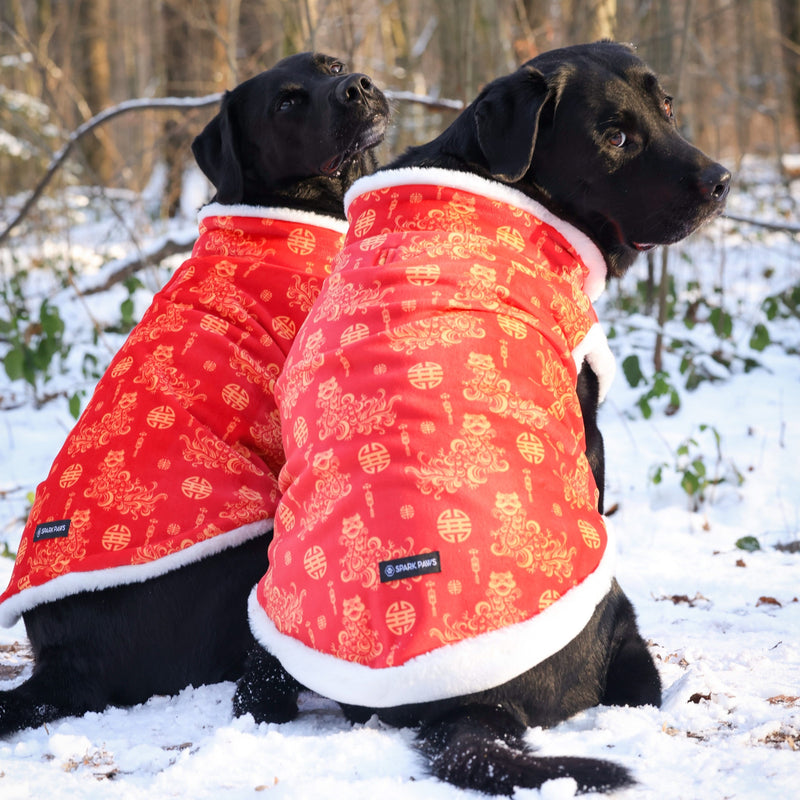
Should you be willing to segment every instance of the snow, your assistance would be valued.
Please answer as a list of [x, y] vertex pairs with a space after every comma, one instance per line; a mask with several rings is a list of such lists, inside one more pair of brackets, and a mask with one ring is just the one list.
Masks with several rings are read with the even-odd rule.
[[[550, 730], [531, 729], [528, 740], [543, 754], [591, 756], [614, 759], [632, 769], [640, 784], [618, 796], [631, 800], [795, 798], [800, 754], [800, 554], [788, 546], [800, 540], [800, 493], [796, 479], [800, 436], [800, 321], [791, 315], [766, 322], [773, 343], [759, 353], [747, 347], [753, 325], [763, 320], [762, 300], [800, 282], [800, 242], [721, 219], [670, 258], [678, 288], [698, 279], [702, 297], [714, 297], [734, 317], [732, 337], [721, 343], [706, 324], [689, 329], [677, 318], [666, 325], [668, 337], [690, 343], [667, 357], [665, 366], [682, 399], [678, 413], [665, 414], [663, 401], [654, 400], [652, 417], [644, 419], [636, 404], [646, 387], [631, 388], [620, 370], [599, 417], [607, 451], [607, 506], [617, 508], [610, 519], [619, 540], [618, 578], [637, 609], [642, 632], [651, 644], [665, 688], [662, 708], [593, 708]], [[446, 800], [471, 795], [429, 778], [411, 745], [412, 734], [375, 721], [351, 727], [332, 703], [307, 693], [299, 720], [283, 725], [256, 725], [250, 717], [234, 719], [231, 712], [232, 683], [186, 689], [176, 697], [154, 697], [143, 705], [66, 719], [0, 741], [0, 795], [6, 800], [48, 795], [64, 798], [243, 797], [305, 798], [325, 797]], [[36, 406], [25, 386], [0, 378], [0, 541], [15, 551], [32, 489], [46, 473], [72, 422], [64, 397]], [[75, 344], [62, 373], [55, 373], [46, 391], [90, 389], [92, 380], [81, 373], [82, 353], [93, 352], [104, 365], [125, 337], [106, 333], [106, 345], [92, 343], [92, 319], [113, 320], [127, 292], [122, 288], [81, 298], [35, 275], [37, 291], [55, 296]], [[610, 340], [619, 362], [635, 352], [647, 375], [655, 326], [651, 320], [619, 311], [619, 290], [612, 286], [598, 305], [601, 320], [618, 335]], [[99, 267], [93, 242], [120, 253], [112, 219], [98, 215], [70, 228], [71, 259], [86, 264], [79, 280], [96, 286], [114, 266]], [[722, 478], [694, 508], [680, 484], [678, 448], [691, 437], [691, 458], [702, 457], [710, 478]], [[0, 633], [0, 675], [22, 670], [0, 688], [18, 684], [30, 670], [22, 623]], [[775, 185], [755, 177], [731, 203], [744, 216], [780, 216]], [[723, 378], [686, 391], [677, 366], [687, 350], [715, 367]], [[561, 800], [575, 796], [575, 782], [565, 779], [548, 783], [541, 791], [517, 790], [515, 798]], [[167, 231], [153, 223], [137, 225], [141, 247], [192, 226], [184, 218]], [[170, 269], [152, 271], [134, 296], [139, 315]], [[640, 261], [622, 285], [629, 293], [646, 270]], [[735, 544], [744, 536], [756, 537], [761, 549], [745, 552]], [[730, 370], [710, 358], [716, 349], [733, 358]], [[0, 557], [0, 585], [10, 576], [12, 560]], [[746, 372], [743, 358], [754, 358], [760, 366]], [[651, 481], [656, 466], [663, 465], [661, 484]], [[129, 243], [121, 259], [135, 253]]]

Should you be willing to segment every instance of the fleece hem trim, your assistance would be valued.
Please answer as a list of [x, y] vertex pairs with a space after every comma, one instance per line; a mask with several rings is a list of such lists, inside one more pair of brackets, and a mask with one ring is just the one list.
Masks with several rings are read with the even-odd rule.
[[400, 666], [375, 669], [314, 650], [291, 636], [280, 633], [259, 604], [256, 586], [248, 599], [248, 611], [251, 630], [259, 643], [280, 660], [287, 672], [309, 689], [341, 703], [378, 708], [433, 701], [488, 690], [513, 679], [562, 649], [585, 627], [599, 603], [610, 589], [614, 573], [615, 549], [610, 529], [607, 548], [598, 568], [581, 583], [534, 617], [522, 622], [441, 647], [406, 662]]

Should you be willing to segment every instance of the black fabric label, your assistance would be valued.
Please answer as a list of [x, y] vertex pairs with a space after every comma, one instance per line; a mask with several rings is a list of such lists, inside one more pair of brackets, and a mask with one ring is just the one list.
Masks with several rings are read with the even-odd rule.
[[440, 553], [439, 551], [385, 561], [379, 563], [379, 570], [381, 582], [388, 582], [407, 578], [411, 578], [425, 574], [441, 572]]
[[42, 523], [36, 526], [33, 537], [34, 542], [47, 539], [60, 538], [68, 536], [71, 520], [60, 520]]

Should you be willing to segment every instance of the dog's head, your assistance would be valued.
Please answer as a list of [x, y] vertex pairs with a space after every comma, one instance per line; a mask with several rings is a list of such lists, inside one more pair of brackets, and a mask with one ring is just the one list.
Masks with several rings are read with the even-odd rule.
[[432, 152], [448, 154], [438, 165], [469, 169], [516, 187], [586, 232], [604, 252], [610, 275], [620, 275], [630, 266], [639, 251], [680, 240], [723, 210], [731, 173], [682, 138], [675, 124], [671, 100], [651, 71], [629, 46], [607, 41], [549, 51], [526, 63], [517, 72], [491, 82], [438, 142], [418, 149], [429, 156], [422, 162], [433, 166]]
[[198, 164], [216, 188], [216, 201], [224, 204], [287, 205], [343, 215], [341, 205], [343, 194], [355, 178], [374, 170], [375, 164], [370, 149], [382, 141], [387, 125], [389, 109], [387, 100], [366, 75], [348, 72], [342, 61], [318, 53], [301, 53], [283, 59], [272, 68], [244, 82], [223, 95], [219, 112], [193, 142], [192, 149]]

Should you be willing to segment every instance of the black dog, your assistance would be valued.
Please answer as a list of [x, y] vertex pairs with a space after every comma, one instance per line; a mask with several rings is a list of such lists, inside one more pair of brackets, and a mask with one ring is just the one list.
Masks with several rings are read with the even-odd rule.
[[[373, 170], [375, 163], [371, 148], [383, 139], [389, 105], [365, 74], [349, 74], [340, 61], [320, 54], [296, 54], [225, 94], [218, 114], [193, 143], [196, 160], [217, 189], [212, 221], [202, 215], [204, 226], [217, 225], [203, 258], [186, 261], [126, 343], [145, 342], [128, 373], [125, 359], [113, 363], [40, 490], [19, 550], [16, 569], [38, 548], [38, 565], [47, 568], [47, 547], [63, 546], [71, 558], [102, 537], [111, 551], [129, 534], [123, 524], [107, 529], [80, 525], [101, 506], [133, 498], [133, 515], [118, 514], [120, 524], [133, 519], [142, 532], [170, 515], [147, 488], [134, 457], [153, 463], [163, 459], [161, 474], [170, 474], [167, 450], [196, 431], [220, 431], [213, 452], [195, 452], [192, 468], [223, 453], [237, 487], [239, 472], [255, 476], [271, 470], [274, 483], [282, 460], [279, 443], [270, 455], [244, 453], [241, 439], [223, 444], [230, 419], [202, 401], [212, 387], [198, 386], [203, 395], [195, 406], [187, 394], [174, 408], [191, 407], [192, 418], [164, 433], [148, 433], [164, 428], [163, 415], [146, 421], [127, 398], [149, 381], [141, 396], [157, 389], [162, 403], [182, 387], [160, 374], [136, 372], [147, 358], [177, 332], [177, 350], [184, 346], [174, 321], [205, 321], [185, 342], [213, 340], [208, 362], [218, 372], [234, 356], [260, 384], [244, 383], [258, 405], [244, 427], [269, 421], [271, 390], [254, 356], [247, 365], [234, 339], [260, 338], [261, 353], [269, 351], [278, 372], [291, 331], [270, 336], [270, 297], [286, 290], [278, 281], [298, 280], [292, 285], [308, 292], [321, 283], [341, 240], [343, 194], [354, 179]], [[32, 677], [15, 689], [0, 693], [0, 735], [65, 716], [142, 702], [152, 695], [239, 677], [251, 640], [245, 613], [247, 595], [266, 568], [271, 521], [259, 513], [231, 545], [201, 549], [217, 539], [214, 529], [206, 529], [198, 556], [183, 558], [167, 541], [141, 573], [142, 556], [123, 578], [105, 577], [99, 569], [65, 575], [73, 584], [51, 582], [31, 587], [13, 580], [3, 599], [6, 619], [22, 612], [35, 659]], [[123, 446], [113, 437], [126, 426], [142, 432], [137, 449], [114, 474], [117, 484], [98, 493], [96, 478], [87, 494], [75, 492], [75, 466], [66, 479], [61, 455], [87, 452], [98, 453], [83, 472], [91, 472], [103, 458], [94, 431], [100, 431], [113, 452]], [[227, 216], [244, 217], [253, 230], [243, 246], [241, 229], [224, 252], [226, 269], [240, 269], [224, 286], [250, 312], [238, 318], [216, 311], [214, 291], [202, 300], [201, 268], [219, 284], [217, 247]], [[276, 245], [274, 217], [292, 222], [303, 236], [280, 264], [267, 258]], [[111, 402], [125, 416], [106, 430], [96, 420], [110, 405], [98, 399], [118, 390], [122, 375], [138, 375], [127, 384], [131, 393]], [[171, 369], [177, 375], [193, 362], [201, 380], [209, 371], [189, 353]], [[46, 512], [73, 520], [43, 524], [41, 504], [64, 502], [64, 513], [49, 506]], [[193, 503], [183, 511], [189, 521], [204, 516], [203, 503]], [[312, 256], [309, 235], [329, 249]], [[237, 247], [250, 248], [247, 259], [235, 257]], [[250, 274], [247, 297], [238, 281]], [[193, 256], [209, 234], [203, 230]], [[294, 303], [295, 315], [308, 310]], [[23, 595], [42, 590], [28, 600]]]
[[223, 97], [220, 112], [193, 143], [192, 149], [198, 164], [217, 189], [215, 198], [219, 203], [302, 208], [341, 217], [343, 193], [356, 178], [373, 170], [376, 165], [372, 148], [383, 140], [389, 108], [385, 98], [366, 75], [348, 73], [342, 62], [319, 54], [298, 54], [284, 59], [271, 69], [242, 83]]
[[[621, 276], [641, 250], [678, 241], [722, 211], [731, 175], [679, 136], [674, 120], [671, 101], [647, 66], [626, 46], [605, 42], [551, 51], [531, 60], [515, 73], [492, 82], [443, 134], [427, 145], [413, 148], [385, 169], [443, 168], [512, 187], [587, 235], [603, 256], [608, 274]], [[373, 713], [393, 725], [420, 727], [416, 738], [433, 774], [456, 785], [495, 794], [512, 794], [515, 787], [538, 787], [550, 779], [572, 775], [582, 791], [615, 789], [633, 781], [626, 769], [608, 762], [581, 758], [538, 758], [523, 740], [527, 726], [553, 725], [594, 704], [660, 705], [661, 689], [658, 673], [636, 624], [633, 607], [614, 580], [584, 628], [562, 648], [498, 686], [425, 702], [408, 702], [409, 686], [396, 684], [395, 706], [343, 701], [344, 690], [332, 691], [352, 721], [366, 721]], [[334, 585], [328, 579], [354, 563], [311, 548], [326, 520], [320, 501], [333, 497], [322, 492], [324, 478], [335, 471], [330, 457], [319, 465], [319, 496], [298, 495], [297, 502], [283, 509], [286, 520], [280, 542], [288, 528], [298, 532], [309, 559], [305, 569], [312, 578], [287, 590], [279, 568], [274, 568], [274, 582], [261, 584], [251, 599], [251, 623], [259, 639], [264, 635], [303, 671], [304, 681], [314, 688], [331, 680], [309, 672], [308, 638], [328, 636], [332, 618], [313, 616], [330, 608], [325, 598], [305, 617], [298, 608], [315, 590], [324, 562], [341, 565], [325, 577], [335, 609]], [[435, 212], [438, 220], [451, 216], [463, 222], [470, 201], [462, 196], [425, 217], [421, 180], [403, 177], [419, 212], [394, 190], [399, 185], [387, 171], [384, 185], [369, 178], [353, 187], [352, 195], [367, 183], [358, 199], [383, 195], [401, 203], [396, 229], [378, 225], [381, 235], [370, 240], [359, 228], [368, 228], [372, 221], [354, 213], [346, 246], [363, 244], [354, 273], [365, 290], [380, 272], [369, 259], [370, 248], [377, 248], [376, 264], [394, 269], [420, 240], [406, 240], [397, 231], [427, 225]], [[235, 713], [252, 713], [257, 720], [287, 721], [297, 713], [297, 695], [303, 686], [260, 644], [252, 653], [234, 699]], [[601, 489], [603, 465], [602, 439], [597, 427], [598, 378], [585, 362], [576, 386], [586, 429], [586, 456]], [[374, 476], [390, 459], [384, 453], [384, 464], [369, 462], [374, 519], [366, 518], [373, 549], [406, 533], [379, 530], [381, 520]], [[345, 396], [385, 415], [378, 421], [389, 429], [392, 402], [403, 408], [404, 399], [381, 394], [377, 402], [374, 381], [365, 395], [354, 391]], [[361, 586], [347, 575], [352, 594], [360, 588], [363, 596], [418, 597], [401, 589], [376, 586], [379, 555], [372, 566], [376, 574], [371, 584], [365, 567]], [[390, 302], [398, 284], [388, 283], [372, 291], [383, 303], [386, 334], [394, 344], [399, 338]], [[252, 616], [263, 610], [262, 592], [285, 603], [286, 613], [259, 627]], [[327, 335], [324, 320], [339, 319], [340, 311], [322, 297], [307, 319]], [[347, 418], [348, 428], [335, 431], [324, 422], [325, 442], [350, 441], [355, 429], [354, 418]], [[394, 571], [408, 567], [397, 557], [399, 546], [381, 562], [381, 582], [387, 563]], [[428, 553], [438, 545], [437, 531], [421, 531], [418, 541], [431, 544], [415, 552]], [[297, 521], [295, 511], [309, 508], [316, 513], [314, 524]], [[384, 372], [386, 355], [372, 349], [367, 369], [378, 363]], [[490, 261], [501, 276], [523, 267]], [[322, 369], [323, 353], [309, 353], [323, 378], [332, 374]], [[357, 463], [343, 460], [337, 473], [357, 472]], [[363, 651], [379, 651], [374, 639], [362, 636]], [[411, 692], [425, 691], [424, 667]], [[444, 594], [452, 587], [430, 582], [430, 591]], [[306, 645], [282, 644], [287, 631]], [[458, 227], [459, 243], [467, 242], [472, 230]], [[409, 316], [419, 319], [419, 306], [406, 301]], [[347, 484], [337, 497], [362, 495]], [[284, 443], [292, 441], [292, 424], [284, 425]], [[384, 683], [386, 700], [392, 701], [393, 687]], [[422, 278], [435, 283], [437, 272], [428, 271]], [[340, 659], [325, 655], [333, 671]], [[436, 559], [423, 560], [436, 573]], [[486, 283], [472, 282], [476, 295]], [[486, 195], [495, 200], [505, 186]], [[346, 369], [359, 369], [351, 356]], [[446, 427], [447, 419], [436, 418], [438, 427]], [[440, 224], [436, 246], [443, 247]], [[483, 502], [489, 507], [495, 498], [486, 495]], [[413, 454], [406, 434], [406, 454]], [[485, 460], [474, 467], [489, 469]], [[348, 643], [339, 633], [341, 649]], [[300, 473], [287, 469], [293, 480]], [[435, 623], [441, 627], [441, 609]], [[403, 519], [413, 518], [412, 508]]]

